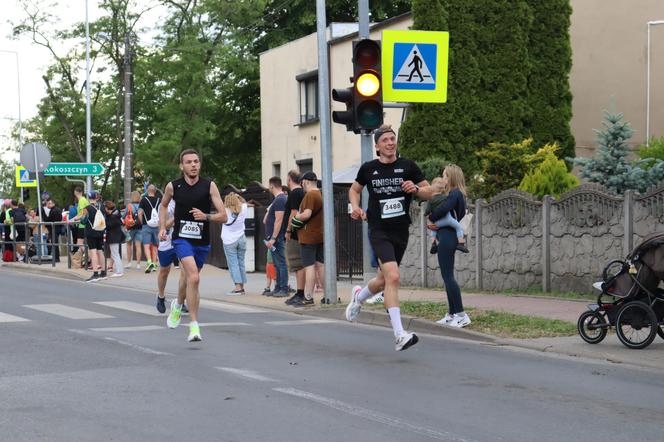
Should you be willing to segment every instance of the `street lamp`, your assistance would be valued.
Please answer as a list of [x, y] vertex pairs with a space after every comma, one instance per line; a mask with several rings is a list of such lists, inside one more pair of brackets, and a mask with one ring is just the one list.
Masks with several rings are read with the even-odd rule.
[[647, 21], [647, 73], [646, 96], [646, 146], [649, 146], [650, 136], [650, 77], [651, 55], [651, 26], [661, 25], [664, 24], [664, 20], [658, 20], [654, 21]]
[[[91, 91], [90, 80], [90, 42], [89, 27], [88, 0], [85, 0], [85, 22], [86, 44], [86, 162], [91, 164], [91, 121], [90, 98]], [[87, 176], [86, 180], [87, 190], [92, 191], [92, 176]]]

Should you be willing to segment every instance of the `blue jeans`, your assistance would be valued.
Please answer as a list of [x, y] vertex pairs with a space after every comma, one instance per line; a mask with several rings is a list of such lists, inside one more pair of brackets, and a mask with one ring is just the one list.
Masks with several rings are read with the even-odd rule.
[[460, 288], [454, 276], [454, 269], [456, 248], [458, 241], [455, 231], [451, 228], [442, 228], [437, 231], [438, 247], [438, 259], [440, 271], [444, 282], [448, 303], [450, 316], [464, 311], [462, 301]]
[[229, 270], [234, 283], [243, 285], [247, 283], [245, 267], [246, 237], [243, 236], [235, 242], [230, 244], [223, 244], [224, 252], [226, 257]]
[[275, 250], [271, 252], [276, 271], [277, 277], [275, 291], [288, 292], [288, 272], [285, 251], [285, 238], [279, 238], [274, 244]]

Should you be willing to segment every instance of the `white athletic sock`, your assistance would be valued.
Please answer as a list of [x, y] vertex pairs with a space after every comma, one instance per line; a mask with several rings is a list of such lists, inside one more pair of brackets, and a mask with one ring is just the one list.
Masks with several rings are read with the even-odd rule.
[[190, 327], [198, 326], [198, 322], [196, 321], [190, 321], [189, 326], [190, 324]]
[[394, 332], [395, 337], [399, 337], [404, 331], [401, 320], [400, 311], [400, 307], [390, 307], [388, 310], [392, 327]]
[[175, 305], [175, 308], [180, 309], [182, 308], [183, 304], [176, 303], [178, 302], [176, 301], [174, 305]]
[[367, 299], [371, 298], [374, 294], [371, 293], [367, 285], [361, 289], [361, 290], [357, 296], [357, 301], [361, 304], [363, 304]]

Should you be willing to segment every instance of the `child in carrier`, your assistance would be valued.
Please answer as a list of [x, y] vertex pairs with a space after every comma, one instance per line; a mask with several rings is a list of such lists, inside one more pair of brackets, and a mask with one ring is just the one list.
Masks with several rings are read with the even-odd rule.
[[[456, 249], [464, 253], [469, 253], [469, 251], [465, 244], [465, 237], [463, 229], [460, 223], [453, 217], [451, 213], [447, 213], [444, 217], [436, 221], [435, 225], [440, 228], [443, 227], [452, 227], [456, 232], [458, 243]], [[431, 186], [434, 191], [432, 198], [428, 202], [425, 212], [426, 217], [447, 200], [447, 195], [443, 193], [444, 191], [444, 183], [443, 178], [437, 177], [432, 180]], [[432, 241], [430, 252], [432, 254], [436, 254], [438, 246], [435, 230], [429, 230]]]

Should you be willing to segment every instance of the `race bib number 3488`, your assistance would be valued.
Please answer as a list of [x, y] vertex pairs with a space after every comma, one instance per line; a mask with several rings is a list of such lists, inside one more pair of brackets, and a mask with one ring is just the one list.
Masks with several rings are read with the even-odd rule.
[[400, 198], [384, 199], [379, 201], [380, 204], [381, 216], [382, 219], [387, 219], [405, 215], [404, 197], [398, 197]]

